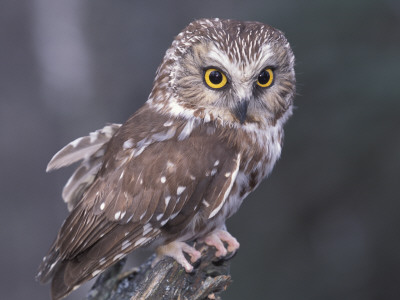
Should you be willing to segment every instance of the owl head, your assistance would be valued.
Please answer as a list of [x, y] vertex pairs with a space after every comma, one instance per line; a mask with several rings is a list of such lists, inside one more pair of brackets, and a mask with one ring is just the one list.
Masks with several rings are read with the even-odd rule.
[[292, 102], [295, 89], [294, 56], [287, 40], [280, 31], [268, 25], [257, 22], [243, 22], [231, 20], [210, 19], [203, 19], [192, 22], [176, 37], [166, 54], [162, 63], [157, 72], [153, 89], [149, 101], [157, 106], [160, 111], [183, 117], [196, 117], [214, 120], [236, 126], [254, 124], [262, 127], [274, 124], [283, 116], [287, 117], [291, 114]]

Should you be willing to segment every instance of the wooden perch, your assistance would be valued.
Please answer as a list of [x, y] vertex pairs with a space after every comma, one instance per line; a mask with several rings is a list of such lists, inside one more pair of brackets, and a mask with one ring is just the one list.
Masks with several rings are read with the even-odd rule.
[[219, 295], [222, 291], [226, 290], [231, 282], [231, 278], [229, 274], [229, 268], [231, 256], [222, 260], [215, 257], [215, 249], [204, 245], [196, 247], [202, 253], [202, 257], [200, 261], [195, 263], [193, 272], [189, 274], [172, 258], [167, 257], [162, 260], [152, 269], [151, 264], [156, 255], [152, 256], [138, 268], [135, 268], [127, 272], [121, 273], [125, 260], [119, 262], [99, 276], [85, 300], [128, 300], [151, 299], [188, 299], [192, 300], [209, 299], [221, 299]]

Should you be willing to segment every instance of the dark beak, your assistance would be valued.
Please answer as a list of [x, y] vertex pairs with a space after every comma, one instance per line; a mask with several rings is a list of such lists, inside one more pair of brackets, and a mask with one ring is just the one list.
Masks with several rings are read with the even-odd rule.
[[247, 111], [249, 103], [249, 100], [245, 99], [246, 100], [240, 100], [235, 106], [233, 110], [233, 112], [240, 122], [242, 124], [246, 121], [247, 115]]

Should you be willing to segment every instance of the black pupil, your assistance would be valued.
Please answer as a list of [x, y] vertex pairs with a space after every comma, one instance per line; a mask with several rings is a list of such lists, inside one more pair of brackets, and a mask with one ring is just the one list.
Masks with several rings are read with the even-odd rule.
[[270, 79], [270, 74], [265, 70], [263, 71], [262, 71], [258, 77], [258, 80], [260, 84], [264, 85], [268, 83]]
[[223, 78], [222, 74], [218, 71], [212, 71], [209, 75], [209, 80], [214, 84], [218, 84], [222, 82]]

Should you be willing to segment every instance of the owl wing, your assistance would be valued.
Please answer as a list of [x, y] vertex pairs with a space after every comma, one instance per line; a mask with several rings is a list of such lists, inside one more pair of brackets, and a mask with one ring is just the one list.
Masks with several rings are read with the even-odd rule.
[[218, 136], [206, 134], [200, 130], [191, 134], [188, 138], [181, 140], [177, 138], [179, 132], [175, 130], [173, 135], [166, 133], [161, 135], [153, 134], [152, 142], [130, 142], [124, 134], [124, 127], [111, 140], [102, 167], [93, 183], [62, 226], [56, 241], [42, 264], [38, 277], [43, 283], [54, 276], [52, 286], [55, 297], [69, 293], [74, 287], [95, 276], [136, 248], [146, 245], [160, 235], [177, 234], [199, 213], [211, 219], [220, 210], [231, 189], [239, 167], [240, 157], [235, 150], [219, 140]]
[[46, 170], [47, 172], [67, 166], [79, 161], [82, 160], [82, 162], [69, 179], [63, 189], [62, 195], [64, 202], [68, 203], [67, 204], [70, 212], [81, 198], [82, 198], [83, 194], [92, 183], [101, 166], [107, 143], [119, 128], [120, 128], [121, 124], [108, 124], [103, 128], [90, 133], [89, 136], [82, 137], [75, 140], [68, 144], [55, 154], [49, 163]]

